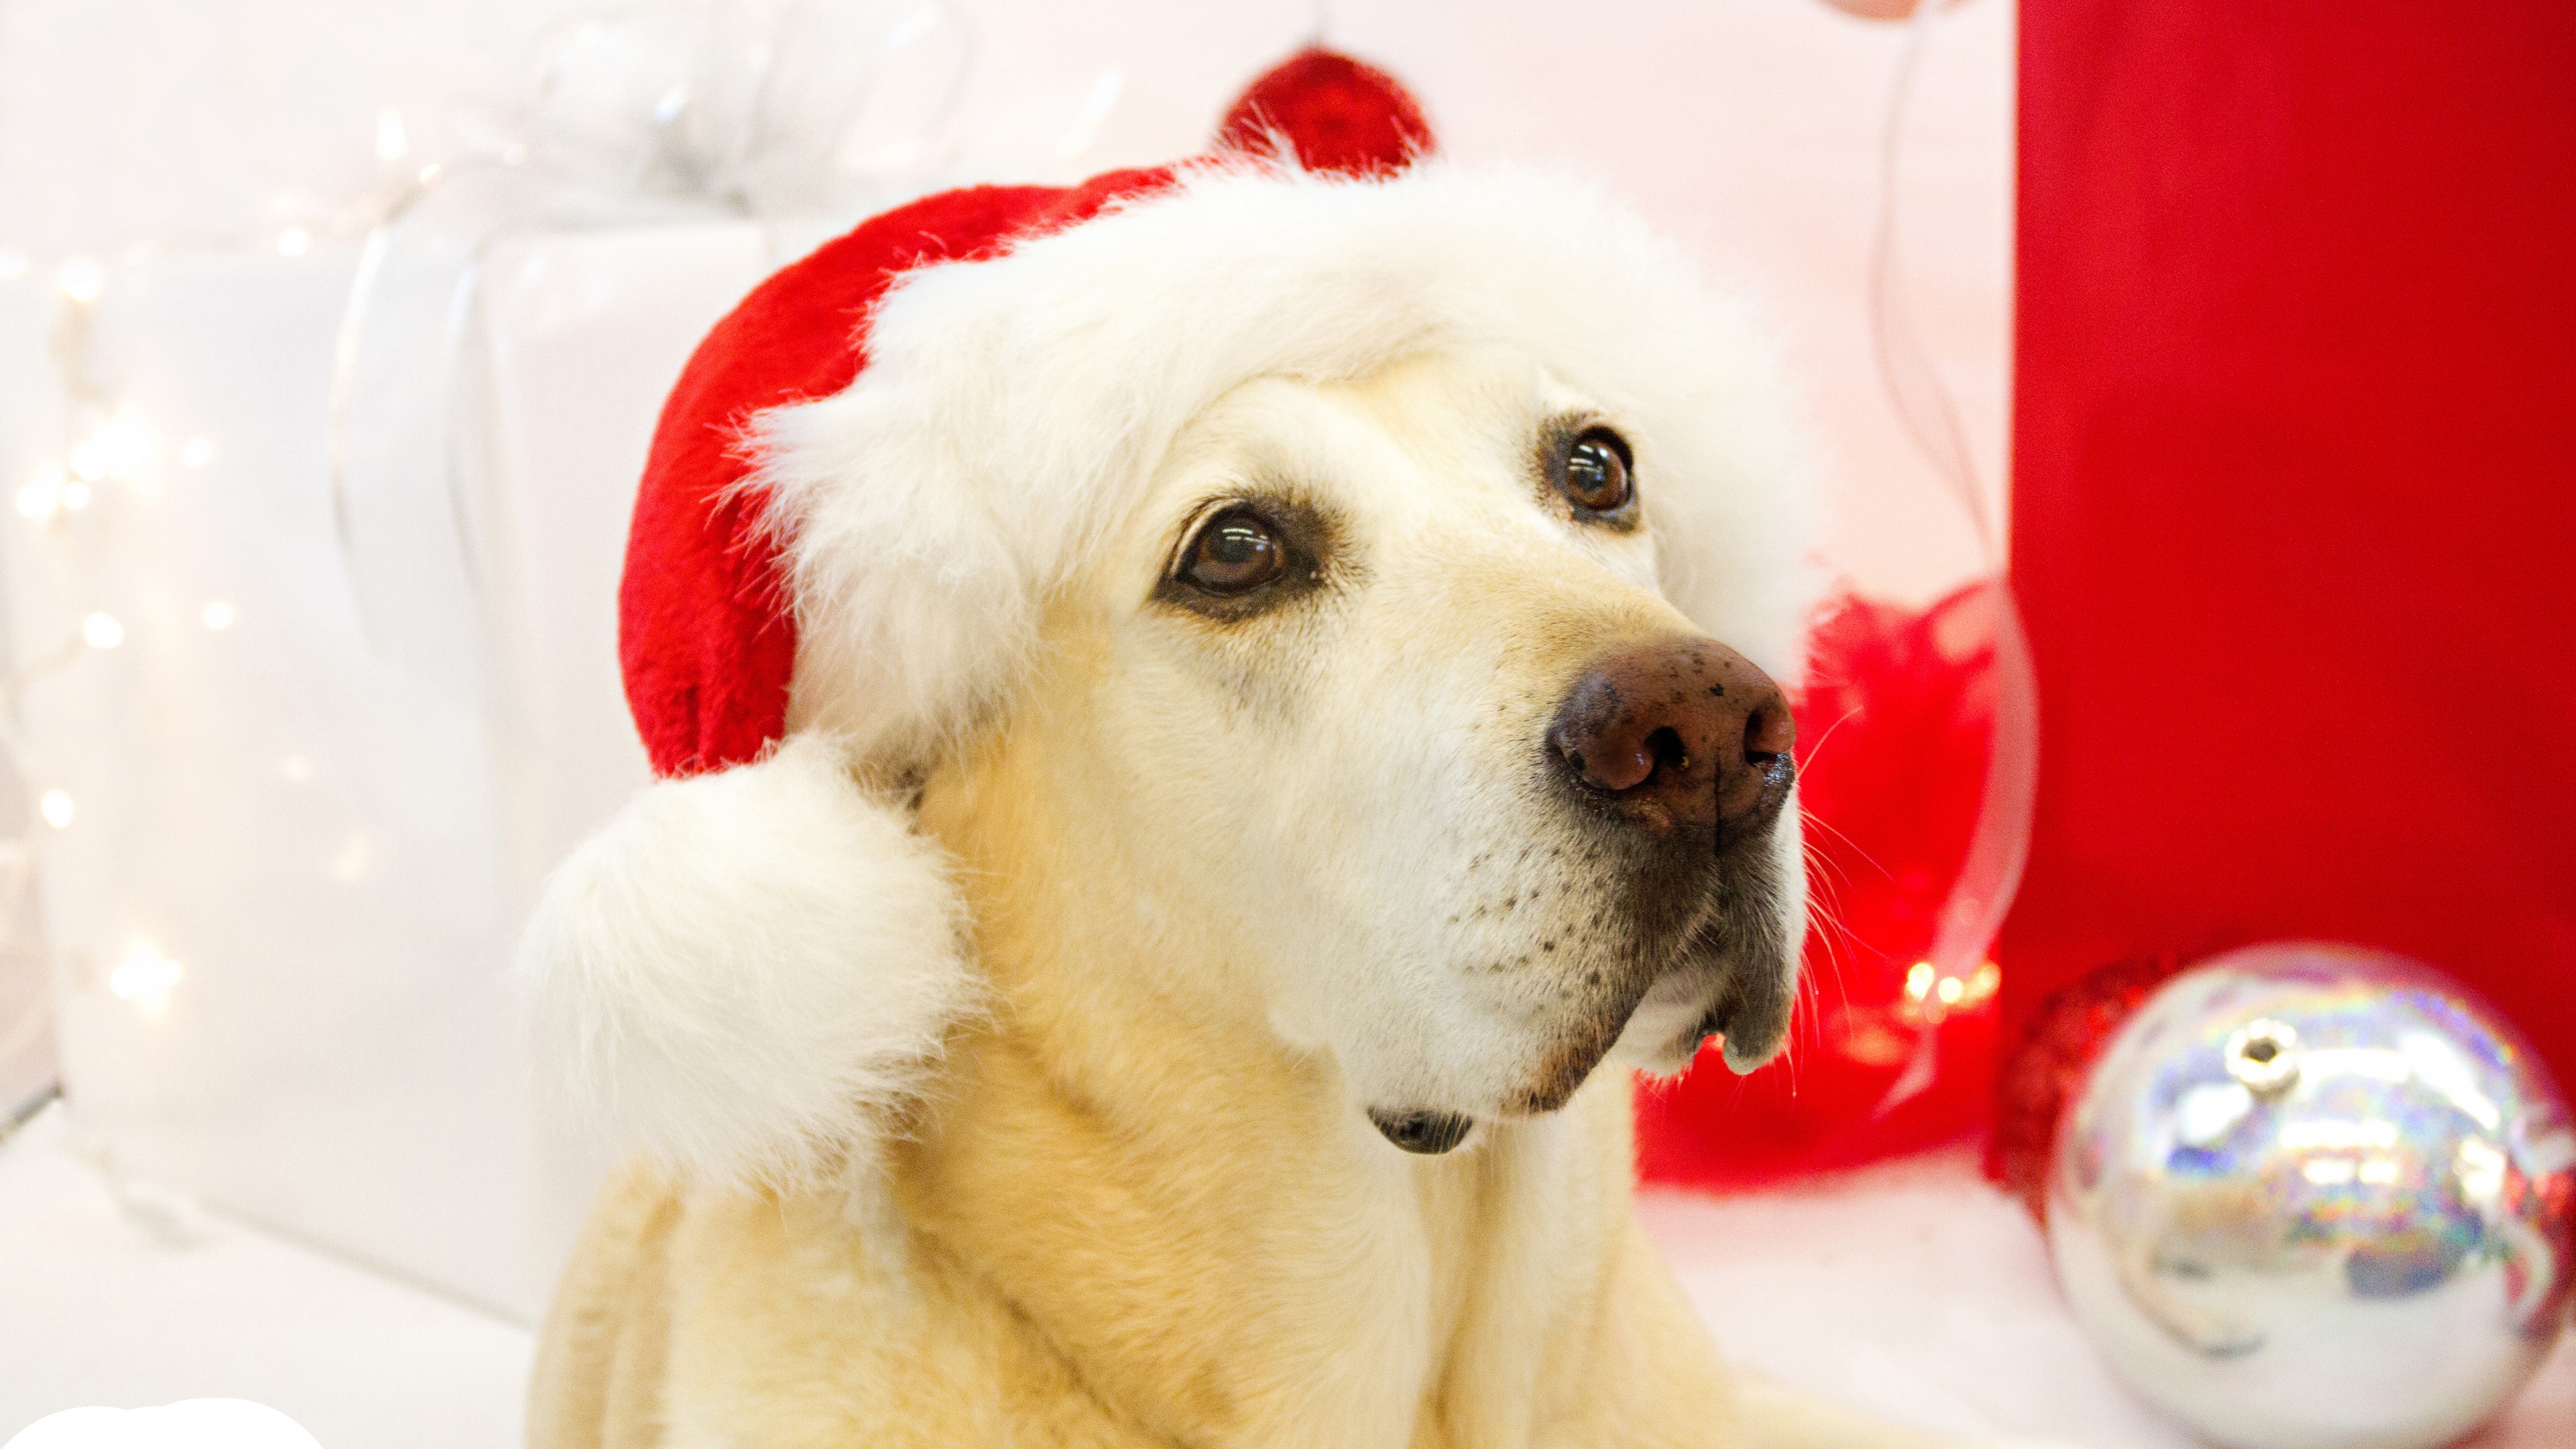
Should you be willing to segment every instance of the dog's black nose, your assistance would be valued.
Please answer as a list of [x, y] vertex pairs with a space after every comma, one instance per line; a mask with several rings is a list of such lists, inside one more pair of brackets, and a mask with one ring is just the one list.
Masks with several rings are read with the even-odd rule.
[[1683, 826], [1723, 830], [1777, 809], [1795, 775], [1790, 755], [1796, 731], [1784, 694], [1762, 671], [1734, 650], [1706, 637], [1690, 637], [1617, 652], [1597, 662], [1573, 682], [1546, 735], [1552, 756], [1583, 788], [1611, 801], [1630, 821], [1658, 834]]

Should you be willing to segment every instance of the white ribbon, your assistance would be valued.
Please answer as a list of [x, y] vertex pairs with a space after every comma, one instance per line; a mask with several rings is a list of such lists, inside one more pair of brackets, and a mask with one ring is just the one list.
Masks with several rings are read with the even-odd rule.
[[942, 0], [737, 0], [713, 8], [663, 3], [601, 12], [554, 29], [538, 44], [530, 82], [499, 116], [463, 118], [473, 154], [423, 171], [368, 235], [336, 340], [330, 407], [331, 490], [336, 533], [362, 630], [379, 659], [469, 699], [484, 691], [486, 590], [475, 544], [474, 451], [457, 443], [480, 434], [473, 414], [483, 393], [473, 332], [483, 264], [497, 242], [522, 234], [741, 216], [814, 236], [920, 189], [939, 163], [946, 130], [974, 54], [965, 20]]
[[[1986, 781], [1965, 860], [1941, 912], [1929, 956], [1935, 978], [1969, 979], [1987, 959], [2027, 864], [2037, 781], [2038, 707], [2034, 660], [2010, 583], [2000, 527], [1990, 512], [1952, 395], [1916, 332], [1904, 296], [1897, 227], [1899, 162], [1911, 94], [1945, 5], [1915, 5], [1882, 132], [1878, 225], [1872, 247], [1870, 319], [1882, 381], [1908, 435], [1970, 520], [1988, 571], [1996, 698]], [[1924, 1027], [1906, 1067], [1873, 1112], [1880, 1116], [1931, 1087], [1937, 1071], [1939, 1031]]]

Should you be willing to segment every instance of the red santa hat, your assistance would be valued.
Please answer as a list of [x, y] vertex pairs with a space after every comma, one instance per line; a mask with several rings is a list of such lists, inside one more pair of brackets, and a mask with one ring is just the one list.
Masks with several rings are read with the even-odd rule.
[[[796, 1176], [861, 1144], [923, 1084], [952, 1025], [976, 1008], [978, 985], [945, 855], [912, 827], [901, 782], [1005, 711], [1031, 657], [1046, 596], [1123, 519], [1178, 429], [1229, 388], [1258, 375], [1347, 378], [1443, 343], [1514, 342], [1636, 412], [1719, 475], [1783, 462], [1767, 368], [1744, 352], [1742, 319], [1701, 287], [1690, 264], [1591, 188], [1524, 171], [1468, 171], [1438, 161], [1419, 105], [1389, 76], [1344, 56], [1308, 50], [1257, 81], [1228, 113], [1211, 154], [1171, 168], [1111, 172], [1070, 188], [981, 186], [926, 197], [871, 220], [765, 281], [699, 346], [663, 410], [633, 517], [621, 602], [621, 658], [631, 710], [662, 781], [558, 869], [522, 946], [546, 1079], [674, 1168], [720, 1178]], [[1668, 591], [1677, 586], [1785, 671], [1805, 593], [1778, 589], [1778, 574], [1666, 559]], [[1661, 527], [1728, 529], [1747, 548], [1801, 547], [1794, 508], [1741, 505], [1714, 487], [1669, 498]]]

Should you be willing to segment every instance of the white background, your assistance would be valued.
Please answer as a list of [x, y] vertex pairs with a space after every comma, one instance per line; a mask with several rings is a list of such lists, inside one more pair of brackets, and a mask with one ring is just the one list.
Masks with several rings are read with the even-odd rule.
[[[261, 701], [327, 693], [312, 674], [234, 671], [200, 647], [152, 669], [141, 625], [108, 674], [30, 686], [64, 758], [83, 761], [88, 855], [52, 874], [55, 942], [106, 942], [66, 983], [65, 1016], [100, 1039], [137, 1040], [129, 1006], [97, 988], [115, 945], [183, 893], [202, 924], [238, 882], [346, 866], [378, 894], [240, 894], [238, 908], [198, 932], [187, 989], [160, 1047], [88, 1057], [131, 1069], [74, 1083], [72, 1123], [89, 1100], [93, 1162], [145, 1162], [163, 1182], [119, 1180], [127, 1210], [166, 1200], [289, 1231], [313, 1250], [408, 1275], [430, 1290], [523, 1320], [536, 1298], [524, 1285], [539, 1174], [501, 1032], [499, 928], [442, 940], [422, 923], [489, 917], [494, 863], [473, 822], [513, 806], [437, 788], [492, 773], [436, 764], [457, 736], [394, 690], [273, 712], [279, 738], [257, 737]], [[1388, 66], [1417, 88], [1452, 155], [1549, 160], [1600, 175], [1759, 299], [1786, 348], [1842, 509], [1834, 560], [1876, 592], [1923, 601], [1980, 568], [1967, 528], [1905, 441], [1877, 381], [1865, 301], [1884, 120], [1906, 33], [1803, 0], [1568, 5], [1502, 0], [1303, 6], [962, 0], [978, 46], [959, 114], [958, 170], [1055, 181], [1195, 151], [1229, 96], [1262, 67], [1315, 35]], [[0, 283], [0, 447], [12, 470], [49, 446], [45, 283], [69, 258], [106, 262], [126, 312], [184, 329], [184, 349], [137, 348], [128, 382], [151, 389], [170, 426], [219, 438], [214, 464], [170, 499], [286, 560], [269, 581], [285, 599], [301, 556], [262, 529], [288, 471], [313, 469], [326, 353], [283, 337], [326, 338], [371, 199], [420, 162], [462, 155], [523, 97], [541, 40], [593, 7], [544, 0], [0, 0]], [[1916, 323], [1954, 391], [1989, 491], [2003, 488], [2008, 373], [2012, 11], [2002, 0], [1966, 0], [1935, 33], [1905, 137], [1899, 212]], [[134, 1239], [91, 1222], [88, 1259], [45, 1255], [64, 1322], [0, 1324], [109, 1386], [131, 1368], [135, 1404], [159, 1395], [136, 1323], [83, 1322], [77, 1283], [94, 1271], [132, 1288], [131, 1303], [242, 1258], [136, 1256]], [[241, 829], [100, 852], [117, 789], [239, 805], [191, 814]], [[650, 412], [618, 389], [611, 448], [573, 426], [501, 439], [501, 453], [558, 459], [637, 446]], [[329, 791], [389, 798], [409, 787], [423, 826], [359, 838], [303, 802]], [[0, 1042], [45, 984], [45, 957], [0, 949]], [[600, 663], [591, 698], [548, 714], [591, 721], [603, 751], [625, 757], [600, 641], [583, 636]], [[240, 1301], [208, 1289], [190, 1343], [240, 1354], [226, 1317]], [[611, 488], [590, 511], [584, 556], [611, 560], [622, 511]], [[306, 1321], [309, 1351], [270, 1370], [342, 1378], [328, 1330]], [[228, 736], [187, 719], [189, 679], [226, 698]], [[459, 1330], [477, 1369], [510, 1370], [508, 1343]], [[201, 538], [165, 508], [159, 557], [189, 558]], [[24, 1056], [0, 1063], [0, 1110], [44, 1064]], [[684, 343], [654, 316], [658, 360], [619, 362], [675, 371]], [[537, 420], [579, 417], [586, 398], [556, 395]], [[262, 1322], [294, 1323], [296, 1299], [268, 1296]], [[377, 154], [389, 115], [404, 132], [398, 159]], [[309, 256], [280, 257], [290, 232], [312, 236]], [[567, 359], [541, 380], [559, 391], [581, 364]], [[0, 1211], [0, 1240], [35, 1228]], [[326, 915], [274, 905], [328, 897]]]
[[[1114, 72], [1117, 96], [1089, 141], [1058, 164], [1059, 178], [1170, 159], [1197, 148], [1233, 90], [1312, 33], [1386, 65], [1415, 85], [1454, 154], [1556, 159], [1595, 172], [1772, 304], [1854, 507], [1842, 554], [1863, 576], [1900, 595], [1927, 596], [1967, 567], [1967, 541], [1898, 432], [1874, 379], [1862, 288], [1875, 209], [1877, 143], [1904, 27], [1855, 19], [1816, 0], [1400, 0], [1318, 7], [1177, 0], [961, 0], [979, 43], [966, 117], [995, 125], [1016, 105]], [[386, 176], [373, 150], [387, 109], [405, 119], [411, 161], [455, 149], [460, 109], [496, 109], [524, 90], [543, 37], [602, 7], [552, 0], [0, 0], [0, 243], [43, 257], [154, 242], [259, 240], [287, 226], [321, 226]], [[1919, 323], [1962, 403], [1976, 455], [1990, 482], [2003, 478], [2009, 338], [2012, 10], [2001, 0], [1969, 0], [1948, 14], [1928, 57], [1905, 137], [1904, 251]]]

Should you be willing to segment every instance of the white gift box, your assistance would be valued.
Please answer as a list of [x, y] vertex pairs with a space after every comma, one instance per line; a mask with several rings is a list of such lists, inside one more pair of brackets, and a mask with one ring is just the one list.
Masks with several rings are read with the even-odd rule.
[[[49, 968], [33, 918], [30, 845], [20, 832], [39, 830], [27, 782], [0, 761], [0, 837], [0, 875], [0, 1000], [0, 1131], [45, 1100], [57, 1075]], [[17, 477], [18, 461], [54, 441], [43, 429], [61, 413], [60, 389], [47, 357], [46, 293], [37, 287], [0, 283], [0, 469], [0, 477]], [[0, 669], [14, 673], [19, 658], [9, 650], [5, 627], [0, 627]], [[12, 605], [0, 591], [0, 626], [4, 626]]]
[[[445, 465], [385, 474], [398, 485], [441, 479], [444, 496], [388, 495], [383, 477], [333, 477], [334, 348], [357, 259], [354, 251], [178, 257], [112, 268], [70, 357], [114, 402], [115, 469], [79, 494], [30, 497], [7, 547], [15, 657], [39, 660], [89, 628], [92, 640], [25, 692], [20, 733], [33, 785], [70, 801], [70, 819], [41, 843], [41, 907], [57, 970], [61, 1073], [80, 1128], [116, 1172], [517, 1317], [535, 1313], [585, 1204], [596, 1165], [540, 1137], [505, 971], [516, 929], [547, 868], [649, 777], [615, 673], [615, 602], [626, 518], [660, 403], [698, 337], [779, 259], [760, 226], [715, 222], [503, 240], [485, 251], [466, 345], [452, 362], [427, 338], [419, 354], [473, 393], [480, 425], [396, 442], [450, 449]], [[48, 398], [12, 409], [14, 446], [41, 450]]]

